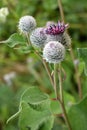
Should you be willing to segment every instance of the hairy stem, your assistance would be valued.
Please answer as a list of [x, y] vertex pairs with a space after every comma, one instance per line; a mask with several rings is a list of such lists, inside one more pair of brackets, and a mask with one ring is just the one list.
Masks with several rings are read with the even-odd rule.
[[62, 81], [62, 73], [61, 75], [62, 69], [61, 71], [62, 67], [61, 69], [61, 64], [60, 62], [58, 72], [59, 82], [60, 94], [60, 99], [64, 104], [63, 94]]
[[[74, 53], [71, 45], [70, 48], [70, 54], [73, 62], [76, 75], [76, 82], [78, 87], [78, 91], [80, 99], [82, 99], [82, 91], [81, 82], [80, 78], [78, 74], [78, 67], [74, 64], [75, 58]], [[64, 13], [62, 5], [62, 1], [60, 0], [58, 0], [58, 4], [60, 12], [61, 18], [62, 21], [65, 22]]]
[[44, 59], [43, 58], [43, 63], [48, 75], [51, 83], [53, 87], [54, 84], [53, 81], [50, 70], [48, 66], [48, 65]]
[[62, 72], [61, 68], [62, 70], [61, 66], [61, 62], [59, 65], [58, 77], [59, 75], [59, 82], [60, 94], [60, 98], [59, 103], [60, 101], [60, 106], [61, 106], [64, 118], [69, 130], [72, 130], [68, 117], [66, 111], [64, 103], [63, 91], [62, 82], [62, 73], [60, 72]]
[[59, 83], [60, 93], [60, 97], [58, 97], [57, 83], [57, 78], [58, 72], [57, 74], [58, 69], [58, 65], [56, 64], [54, 64], [54, 86], [55, 90], [56, 100], [59, 102], [62, 109], [63, 114], [64, 118], [65, 121], [69, 130], [72, 130], [68, 117], [66, 111], [64, 103], [63, 92], [62, 83], [61, 70], [61, 63], [59, 66]]
[[58, 98], [58, 92], [57, 85], [57, 81], [58, 69], [58, 65], [56, 64], [54, 64], [54, 89], [56, 97], [57, 100]]
[[68, 130], [72, 130], [71, 125], [68, 118], [64, 104], [65, 103], [60, 102], [60, 103], [62, 110], [64, 118], [65, 121], [68, 128]]

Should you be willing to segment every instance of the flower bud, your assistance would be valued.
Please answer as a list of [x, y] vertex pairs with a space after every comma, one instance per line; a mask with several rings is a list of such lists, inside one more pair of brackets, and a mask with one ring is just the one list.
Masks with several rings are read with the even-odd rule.
[[47, 62], [52, 63], [58, 63], [62, 61], [63, 61], [63, 60], [65, 56], [65, 49], [63, 45], [59, 42], [55, 41], [50, 41], [52, 42], [47, 43], [44, 48], [43, 53], [43, 57]]
[[63, 22], [58, 21], [58, 23], [56, 24], [52, 24], [48, 26], [47, 25], [47, 29], [46, 27], [45, 30], [46, 34], [53, 35], [63, 34], [68, 27], [68, 24], [64, 24]]
[[64, 24], [64, 23], [59, 21], [57, 24], [51, 24], [53, 23], [50, 24], [44, 29], [46, 34], [47, 34], [47, 42], [46, 40], [47, 43], [51, 41], [57, 41], [64, 45], [65, 47], [66, 48], [70, 46], [71, 42], [71, 40], [69, 36], [65, 31], [68, 27], [68, 24]]
[[30, 33], [31, 31], [35, 29], [36, 25], [36, 20], [31, 16], [24, 16], [20, 18], [18, 28], [20, 32], [26, 34], [26, 33]]
[[33, 46], [40, 48], [43, 48], [46, 43], [47, 36], [46, 35], [43, 30], [43, 28], [39, 27], [41, 28], [35, 28], [37, 29], [33, 30], [30, 36], [30, 40]]

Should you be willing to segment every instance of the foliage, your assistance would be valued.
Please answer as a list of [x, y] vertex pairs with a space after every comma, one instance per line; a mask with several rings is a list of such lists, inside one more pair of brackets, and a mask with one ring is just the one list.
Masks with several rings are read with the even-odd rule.
[[71, 122], [72, 125], [73, 123], [72, 128], [74, 130], [84, 130], [82, 129], [86, 130], [87, 128], [86, 121], [87, 123], [87, 117], [86, 119], [87, 115], [87, 95], [82, 101], [76, 104], [71, 107], [69, 112], [68, 115], [69, 113], [69, 118]]
[[[64, 122], [60, 116], [62, 111], [59, 104], [52, 99], [56, 97], [55, 96], [53, 89], [47, 76], [46, 72], [43, 67], [42, 64], [35, 54], [33, 53], [34, 51], [32, 47], [26, 47], [26, 40], [23, 36], [16, 33], [18, 21], [20, 17], [27, 14], [35, 17], [37, 21], [38, 26], [45, 26], [47, 21], [53, 21], [57, 22], [60, 18], [60, 14], [57, 2], [57, 0], [26, 0], [26, 2], [23, 0], [15, 0], [17, 1], [9, 0], [2, 0], [0, 3], [0, 7], [8, 7], [9, 13], [7, 17], [6, 22], [0, 24], [0, 42], [0, 57], [0, 130], [17, 130], [20, 125], [21, 130], [27, 130], [30, 126], [32, 130], [51, 130], [51, 129], [55, 130], [59, 129], [60, 130], [67, 130], [66, 125], [65, 127]], [[66, 0], [62, 0], [65, 17], [65, 21], [69, 22], [70, 27], [69, 31], [72, 39], [72, 44], [76, 59], [78, 62], [77, 66], [79, 67], [78, 75], [80, 76], [82, 84], [83, 98], [79, 103], [78, 100], [78, 92], [76, 82], [76, 75], [74, 74], [74, 70], [72, 62], [68, 50], [66, 56], [67, 57], [65, 61], [62, 65], [66, 72], [65, 73], [64, 78], [67, 78], [63, 82], [64, 95], [64, 99], [68, 116], [72, 125], [72, 130], [87, 130], [86, 122], [87, 112], [87, 73], [87, 42], [86, 44], [87, 36], [87, 23], [86, 25], [87, 19], [87, 0], [70, 0], [72, 1]], [[18, 118], [10, 122], [6, 125], [7, 119], [13, 115], [18, 110], [19, 100], [21, 98], [20, 102], [22, 110], [18, 111], [17, 116], [19, 116], [19, 124], [17, 125]], [[11, 84], [9, 85], [7, 80], [5, 80], [6, 74], [10, 74], [11, 72], [15, 72], [16, 76], [10, 80]], [[26, 92], [23, 91], [27, 88], [28, 88]], [[39, 86], [37, 87], [32, 87], [30, 86]], [[23, 92], [25, 93], [21, 97], [21, 96]]]
[[[54, 118], [50, 110], [50, 101], [48, 96], [40, 91], [37, 87], [32, 87], [30, 88], [26, 91], [25, 92], [22, 96], [20, 103], [22, 108], [20, 115], [19, 121], [19, 125], [21, 129], [22, 130], [27, 129], [28, 126], [31, 130], [44, 129], [42, 130], [48, 129], [50, 130], [52, 127], [53, 122]], [[31, 118], [28, 117], [30, 116]], [[25, 119], [25, 123], [24, 121]]]

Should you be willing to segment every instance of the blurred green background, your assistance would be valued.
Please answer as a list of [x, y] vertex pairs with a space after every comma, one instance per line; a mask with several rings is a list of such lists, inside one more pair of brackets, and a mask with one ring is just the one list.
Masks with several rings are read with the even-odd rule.
[[[28, 87], [31, 86], [38, 86], [45, 92], [52, 94], [53, 90], [50, 83], [46, 72], [43, 66], [38, 57], [32, 54], [25, 54], [25, 55], [15, 49], [10, 48], [7, 46], [1, 43], [0, 48], [0, 130], [18, 130], [17, 121], [17, 120], [12, 121], [12, 122], [7, 125], [6, 124], [6, 120], [13, 114], [18, 110], [19, 101], [21, 93]], [[37, 26], [45, 26], [47, 21], [53, 21], [58, 22], [56, 21], [61, 20], [58, 5], [58, 1], [56, 0], [4, 0], [0, 0], [0, 8], [7, 7], [9, 12], [5, 22], [0, 22], [0, 41], [5, 40], [12, 34], [18, 31], [17, 28], [19, 18], [25, 15], [31, 15], [35, 17], [37, 22]], [[75, 54], [76, 58], [77, 56], [76, 48], [79, 47], [87, 47], [87, 0], [62, 0], [63, 7], [65, 16], [65, 21], [70, 24], [69, 33], [72, 39], [72, 44]], [[71, 58], [67, 52], [67, 56], [65, 61], [63, 64], [67, 76], [65, 81], [64, 82], [64, 90], [71, 94], [73, 96], [77, 99], [78, 99], [78, 92], [76, 83], [75, 78], [73, 64]], [[87, 79], [82, 72], [81, 77], [81, 78], [83, 93], [85, 95], [87, 91]], [[58, 130], [56, 128], [55, 124], [53, 130]]]

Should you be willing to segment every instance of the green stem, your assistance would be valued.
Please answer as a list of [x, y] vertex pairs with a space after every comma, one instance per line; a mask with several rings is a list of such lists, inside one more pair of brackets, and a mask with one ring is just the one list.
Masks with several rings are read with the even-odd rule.
[[61, 64], [59, 64], [59, 83], [60, 93], [60, 97], [58, 97], [57, 83], [57, 78], [58, 72], [57, 74], [58, 70], [58, 65], [56, 64], [54, 64], [54, 85], [56, 98], [58, 102], [59, 102], [62, 109], [62, 110], [64, 117], [66, 123], [69, 130], [72, 130], [68, 117], [66, 111], [64, 103], [63, 93], [62, 82], [61, 68]]
[[48, 75], [51, 83], [52, 85], [53, 87], [54, 85], [53, 81], [50, 70], [48, 66], [48, 65], [44, 59], [43, 58], [43, 63]]
[[57, 80], [58, 70], [58, 65], [56, 64], [54, 64], [54, 89], [56, 97], [57, 100], [59, 96], [58, 95], [57, 82], [58, 78]]
[[59, 81], [60, 95], [60, 100], [59, 100], [61, 108], [62, 108], [62, 113], [63, 111], [64, 118], [69, 130], [72, 130], [68, 117], [66, 111], [64, 103], [63, 91], [62, 82], [62, 73], [61, 68], [62, 70], [61, 66], [61, 62], [59, 65], [58, 77], [59, 75]]
[[62, 76], [61, 71], [62, 73], [61, 68], [62, 70], [61, 65], [61, 63], [59, 63], [59, 70], [58, 70], [59, 82], [60, 94], [60, 99], [63, 103], [64, 102], [63, 95], [62, 82]]
[[68, 130], [72, 130], [71, 125], [68, 118], [64, 104], [65, 103], [60, 102], [60, 106], [61, 106], [64, 118], [65, 121], [68, 128]]
[[[78, 89], [79, 97], [81, 100], [82, 98], [82, 91], [81, 82], [80, 78], [78, 74], [78, 67], [74, 64], [75, 58], [74, 53], [71, 45], [70, 50], [70, 54], [73, 62], [76, 75], [76, 81]], [[58, 0], [58, 4], [60, 12], [61, 18], [62, 21], [65, 22], [64, 13], [62, 4], [62, 0]], [[66, 31], [67, 31], [67, 30], [66, 29]]]

